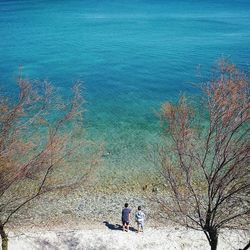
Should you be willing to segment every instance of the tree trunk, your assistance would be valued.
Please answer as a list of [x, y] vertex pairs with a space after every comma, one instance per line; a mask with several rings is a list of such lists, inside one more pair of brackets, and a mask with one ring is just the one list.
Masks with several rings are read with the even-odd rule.
[[[248, 243], [242, 250], [246, 250], [250, 248], [250, 240]], [[240, 250], [241, 250], [241, 249], [240, 248]]]
[[217, 229], [211, 228], [208, 232], [210, 240], [209, 241], [209, 245], [210, 243], [211, 250], [215, 250], [217, 249], [218, 241], [218, 233]]
[[0, 231], [2, 243], [2, 250], [8, 250], [8, 237], [5, 231], [4, 230], [4, 229], [2, 225], [0, 225]]

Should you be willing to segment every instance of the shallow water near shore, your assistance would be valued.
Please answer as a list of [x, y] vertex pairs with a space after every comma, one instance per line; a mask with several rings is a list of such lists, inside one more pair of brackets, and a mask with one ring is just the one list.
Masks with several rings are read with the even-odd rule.
[[207, 71], [220, 56], [227, 56], [243, 70], [249, 70], [250, 56], [250, 2], [245, 0], [237, 1], [157, 1], [149, 0], [127, 1], [82, 1], [78, 0], [68, 1], [2, 1], [0, 4], [0, 87], [11, 91], [15, 90], [15, 79], [19, 64], [24, 66], [24, 74], [29, 78], [42, 79], [47, 78], [59, 87], [62, 95], [67, 95], [68, 89], [75, 80], [82, 80], [85, 86], [86, 110], [86, 130], [90, 138], [105, 142], [108, 154], [103, 157], [104, 162], [115, 175], [123, 170], [131, 174], [138, 169], [147, 169], [151, 165], [145, 158], [147, 146], [158, 142], [160, 137], [160, 125], [156, 114], [159, 110], [161, 103], [165, 101], [176, 101], [180, 93], [197, 94], [197, 90], [190, 84], [197, 81], [198, 67], [205, 78], [208, 77]]

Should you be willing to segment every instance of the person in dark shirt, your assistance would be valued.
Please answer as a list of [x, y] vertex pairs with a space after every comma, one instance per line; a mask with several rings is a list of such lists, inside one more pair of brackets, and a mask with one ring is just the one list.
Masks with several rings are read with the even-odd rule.
[[132, 209], [128, 208], [128, 203], [125, 203], [124, 208], [122, 210], [122, 218], [123, 232], [124, 230], [128, 232], [129, 230], [129, 226], [130, 216], [131, 210]]

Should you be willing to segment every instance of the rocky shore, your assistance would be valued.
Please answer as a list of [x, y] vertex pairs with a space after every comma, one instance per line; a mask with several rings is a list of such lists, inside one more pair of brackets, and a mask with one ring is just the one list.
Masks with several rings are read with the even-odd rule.
[[[203, 232], [193, 230], [174, 225], [166, 218], [161, 220], [157, 206], [150, 198], [149, 194], [141, 192], [121, 192], [121, 190], [113, 191], [113, 193], [105, 192], [96, 193], [93, 191], [83, 192], [79, 190], [72, 193], [63, 195], [55, 194], [47, 195], [33, 203], [31, 203], [17, 215], [9, 225], [9, 248], [12, 250], [47, 250], [59, 250], [68, 249], [75, 250], [79, 249], [94, 250], [142, 249], [146, 250], [197, 249], [201, 250], [210, 248]], [[235, 250], [246, 245], [249, 236], [246, 232], [232, 231], [225, 231], [220, 235], [219, 244], [219, 250]], [[132, 211], [131, 230], [127, 233], [121, 230], [121, 210], [125, 202], [128, 202]], [[145, 231], [142, 233], [136, 233], [136, 225], [134, 219], [134, 214], [138, 205], [142, 206], [146, 216]]]
[[[73, 230], [68, 229], [67, 231], [60, 230], [12, 235], [10, 237], [9, 245], [11, 250], [94, 250], [118, 250], [122, 249], [131, 250], [187, 250], [195, 249], [200, 250], [205, 250], [209, 249], [209, 245], [205, 237], [202, 232], [192, 230], [183, 228], [171, 228], [173, 227], [155, 228], [149, 227], [142, 233], [137, 233], [133, 231], [127, 232], [121, 231], [119, 227], [113, 228], [106, 225], [99, 225], [100, 228]], [[226, 231], [221, 235], [218, 246], [218, 250], [236, 250], [246, 245], [248, 237], [243, 233]]]

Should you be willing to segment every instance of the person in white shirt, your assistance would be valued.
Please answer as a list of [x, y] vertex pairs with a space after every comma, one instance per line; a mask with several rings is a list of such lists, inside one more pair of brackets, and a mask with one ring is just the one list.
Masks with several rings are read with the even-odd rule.
[[138, 210], [135, 214], [135, 219], [137, 223], [138, 231], [137, 229], [138, 234], [141, 230], [142, 233], [144, 229], [144, 224], [145, 216], [144, 212], [141, 210], [141, 206], [138, 206]]

